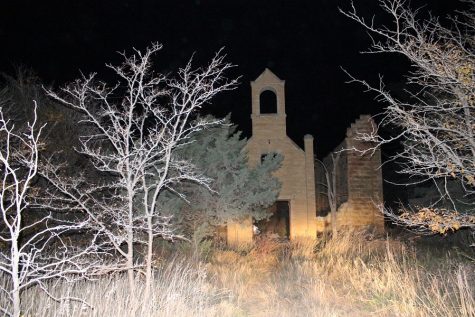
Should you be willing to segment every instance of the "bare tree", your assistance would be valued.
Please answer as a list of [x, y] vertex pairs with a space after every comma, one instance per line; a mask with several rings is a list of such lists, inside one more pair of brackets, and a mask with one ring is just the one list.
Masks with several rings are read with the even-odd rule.
[[80, 165], [83, 161], [81, 156], [74, 151], [74, 146], [78, 146], [78, 137], [79, 133], [77, 125], [78, 117], [78, 112], [67, 108], [48, 97], [43, 88], [45, 85], [33, 70], [21, 66], [17, 68], [14, 76], [0, 73], [0, 80], [3, 79], [3, 99], [8, 101], [3, 109], [4, 115], [15, 125], [16, 129], [23, 129], [27, 123], [32, 121], [33, 111], [32, 112], [33, 105], [32, 100], [36, 101], [38, 105], [42, 105], [37, 109], [37, 124], [44, 126], [42, 130], [42, 141], [41, 156], [46, 157], [50, 156], [60, 151], [62, 159], [67, 162], [69, 166]]
[[[475, 32], [475, 0], [465, 1], [471, 5], [471, 10], [450, 19], [450, 27], [443, 26], [435, 16], [422, 21], [417, 15], [418, 11], [409, 9], [405, 0], [379, 0], [381, 8], [393, 18], [392, 26], [376, 26], [374, 19], [368, 20], [360, 16], [352, 2], [350, 11], [339, 10], [344, 14], [367, 29], [372, 37], [372, 45], [368, 53], [394, 53], [404, 56], [410, 63], [413, 70], [407, 75], [408, 93], [409, 97], [405, 100], [400, 100], [386, 90], [382, 81], [379, 87], [374, 87], [364, 81], [351, 77], [353, 81], [361, 83], [370, 91], [376, 92], [382, 101], [386, 102], [387, 106], [382, 116], [380, 126], [396, 127], [398, 134], [385, 138], [375, 133], [359, 136], [364, 140], [376, 142], [378, 146], [391, 142], [402, 142], [403, 150], [391, 157], [401, 165], [400, 173], [409, 175], [412, 185], [432, 180], [439, 189], [441, 198], [447, 199], [452, 202], [454, 213], [472, 211], [474, 206], [475, 182], [475, 139], [474, 135], [475, 119], [475, 82], [474, 78], [475, 62], [474, 36]], [[439, 212], [434, 208], [430, 208], [434, 213], [445, 217], [454, 230], [465, 227], [474, 228], [474, 217], [448, 217], [446, 212]], [[448, 188], [448, 183], [457, 181], [463, 189], [465, 200], [465, 210], [456, 210], [456, 204]], [[412, 220], [406, 213], [405, 219], [401, 219], [391, 211], [386, 210], [386, 214], [394, 219], [419, 228], [433, 230], [440, 226], [432, 226], [426, 221], [419, 221], [417, 212]]]
[[18, 130], [5, 118], [0, 106], [0, 166], [1, 170], [0, 197], [0, 240], [4, 245], [0, 250], [0, 272], [6, 275], [8, 279], [6, 285], [0, 287], [0, 293], [8, 299], [12, 307], [0, 307], [6, 315], [20, 316], [21, 292], [34, 285], [38, 286], [49, 294], [45, 284], [48, 280], [61, 278], [70, 280], [79, 275], [85, 274], [92, 265], [89, 259], [85, 259], [86, 254], [95, 253], [95, 244], [83, 249], [76, 248], [63, 239], [64, 235], [73, 231], [80, 230], [87, 227], [87, 217], [81, 221], [63, 220], [53, 217], [52, 212], [33, 212], [32, 207], [35, 203], [33, 198], [37, 195], [34, 191], [33, 184], [38, 174], [40, 139], [42, 128], [37, 126], [36, 103], [33, 118], [23, 129]]
[[317, 161], [323, 169], [324, 173], [325, 180], [320, 185], [325, 189], [322, 193], [326, 195], [330, 209], [331, 215], [331, 221], [332, 237], [335, 238], [337, 237], [337, 232], [336, 215], [338, 207], [338, 193], [337, 180], [338, 166], [340, 158], [342, 151], [338, 151], [331, 154], [331, 161], [328, 167], [323, 161], [317, 159]]
[[97, 224], [96, 229], [105, 234], [117, 252], [125, 258], [125, 268], [128, 272], [130, 289], [134, 291], [134, 243], [143, 243], [147, 248], [145, 260], [146, 274], [146, 295], [149, 291], [152, 275], [153, 240], [158, 236], [167, 239], [177, 238], [169, 219], [159, 212], [158, 198], [165, 188], [176, 192], [176, 184], [186, 179], [208, 187], [209, 179], [202, 175], [187, 159], [177, 159], [172, 152], [189, 142], [192, 134], [220, 121], [193, 120], [199, 109], [218, 93], [235, 88], [236, 80], [226, 80], [223, 73], [231, 67], [220, 53], [216, 54], [207, 67], [193, 69], [190, 61], [186, 66], [178, 71], [176, 79], [152, 72], [151, 58], [162, 46], [155, 43], [143, 52], [136, 50], [130, 56], [123, 53], [124, 62], [119, 66], [107, 65], [119, 76], [119, 82], [111, 87], [95, 79], [95, 74], [87, 76], [62, 89], [60, 93], [48, 92], [50, 96], [70, 107], [79, 110], [85, 115], [81, 122], [91, 126], [90, 133], [82, 137], [79, 151], [90, 158], [96, 170], [106, 175], [103, 181], [95, 185], [77, 180], [73, 183], [61, 177], [56, 171], [50, 170], [48, 176], [70, 203], [90, 214]]

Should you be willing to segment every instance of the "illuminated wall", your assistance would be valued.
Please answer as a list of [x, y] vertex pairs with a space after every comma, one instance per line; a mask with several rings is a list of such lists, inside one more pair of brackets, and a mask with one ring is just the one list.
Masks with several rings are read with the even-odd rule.
[[[267, 68], [256, 80], [251, 82], [252, 102], [252, 137], [248, 140], [247, 147], [250, 165], [260, 164], [261, 156], [273, 152], [281, 153], [285, 157], [281, 167], [275, 174], [283, 184], [278, 200], [288, 200], [290, 204], [290, 238], [307, 237], [315, 238], [316, 234], [316, 219], [314, 165], [313, 136], [309, 135], [304, 136], [304, 151], [287, 136], [286, 129], [285, 96], [285, 82], [279, 78]], [[227, 242], [232, 245], [243, 244], [252, 242], [252, 220], [236, 224], [228, 224]], [[274, 113], [261, 113], [261, 93], [269, 91], [275, 94], [276, 107]]]

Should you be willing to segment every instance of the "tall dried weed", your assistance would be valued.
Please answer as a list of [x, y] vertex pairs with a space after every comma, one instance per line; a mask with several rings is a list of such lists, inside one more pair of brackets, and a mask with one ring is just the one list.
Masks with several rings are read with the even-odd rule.
[[383, 238], [362, 232], [339, 233], [338, 239], [322, 238], [317, 241], [302, 240], [293, 242], [283, 242], [276, 239], [259, 239], [254, 246], [235, 250], [224, 248], [215, 249], [201, 261], [194, 256], [176, 255], [170, 259], [162, 259], [155, 273], [152, 300], [144, 302], [141, 287], [132, 297], [128, 292], [126, 277], [120, 274], [74, 284], [59, 283], [51, 285], [55, 296], [72, 296], [84, 299], [92, 308], [78, 302], [64, 300], [56, 302], [34, 287], [23, 293], [23, 310], [26, 316], [263, 316], [431, 316], [465, 317], [475, 316], [475, 264], [451, 252], [445, 252], [443, 257], [440, 250], [431, 257], [431, 251], [421, 250], [412, 245], [390, 238]]

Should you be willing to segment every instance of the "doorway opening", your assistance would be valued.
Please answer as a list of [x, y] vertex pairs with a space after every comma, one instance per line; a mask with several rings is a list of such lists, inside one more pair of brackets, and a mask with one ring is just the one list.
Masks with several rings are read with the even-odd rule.
[[290, 202], [286, 200], [279, 200], [270, 207], [268, 212], [273, 214], [269, 219], [265, 220], [258, 221], [256, 224], [260, 235], [269, 235], [276, 236], [282, 239], [289, 239], [290, 235]]

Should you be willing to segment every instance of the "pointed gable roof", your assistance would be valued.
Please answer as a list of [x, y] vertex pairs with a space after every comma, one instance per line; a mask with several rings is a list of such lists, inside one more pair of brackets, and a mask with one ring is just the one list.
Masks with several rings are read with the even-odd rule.
[[256, 78], [254, 82], [274, 83], [286, 83], [284, 82], [286, 81], [282, 80], [269, 69], [268, 68], [264, 68], [266, 69]]

